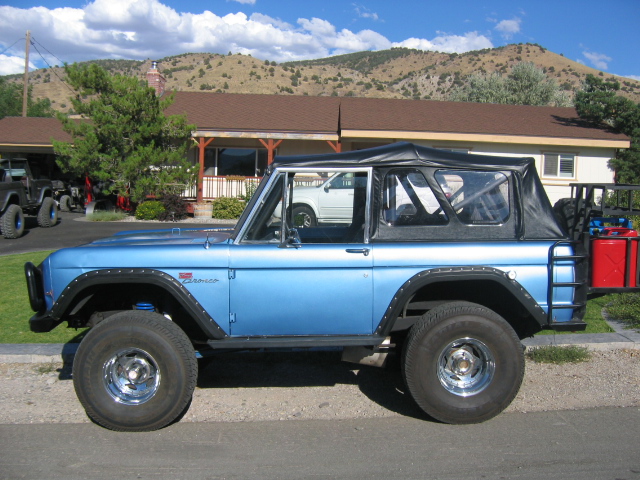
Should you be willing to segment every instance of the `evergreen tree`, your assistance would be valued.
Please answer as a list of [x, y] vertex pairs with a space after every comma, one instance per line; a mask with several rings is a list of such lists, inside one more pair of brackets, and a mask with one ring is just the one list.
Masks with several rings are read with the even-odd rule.
[[576, 109], [581, 118], [595, 126], [607, 125], [615, 131], [629, 136], [631, 140], [631, 147], [617, 152], [617, 156], [609, 161], [610, 168], [615, 169], [617, 181], [623, 183], [640, 183], [640, 105], [628, 99], [617, 94], [620, 88], [619, 82], [605, 81], [592, 75], [588, 75], [581, 90], [576, 93], [575, 100]]
[[150, 195], [162, 195], [166, 193], [174, 193], [193, 181], [193, 172], [187, 159], [188, 141], [195, 127], [187, 124], [184, 116], [165, 116], [164, 111], [173, 101], [172, 97], [158, 98], [154, 90], [133, 77], [109, 74], [96, 63], [82, 66], [74, 65], [66, 67], [67, 81], [77, 91], [77, 96], [71, 99], [74, 111], [82, 116], [84, 120], [74, 120], [59, 114], [64, 130], [72, 136], [72, 143], [54, 141], [54, 150], [58, 156], [58, 163], [63, 170], [80, 176], [89, 175], [93, 180], [103, 182], [105, 193], [118, 193], [138, 202]]

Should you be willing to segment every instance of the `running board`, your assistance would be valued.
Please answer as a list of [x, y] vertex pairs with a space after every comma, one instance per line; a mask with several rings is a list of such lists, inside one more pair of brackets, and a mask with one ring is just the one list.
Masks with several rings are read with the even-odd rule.
[[287, 336], [265, 337], [228, 337], [218, 340], [208, 340], [207, 345], [213, 349], [250, 349], [273, 348], [302, 348], [325, 347], [377, 346], [384, 342], [385, 337], [374, 335], [354, 335], [350, 336]]

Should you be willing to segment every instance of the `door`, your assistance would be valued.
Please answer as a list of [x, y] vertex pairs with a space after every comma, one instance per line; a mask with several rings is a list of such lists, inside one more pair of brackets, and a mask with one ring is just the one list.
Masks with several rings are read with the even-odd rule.
[[299, 174], [305, 177], [333, 174], [336, 170], [273, 173], [274, 179], [256, 203], [256, 208], [230, 249], [230, 331], [232, 336], [322, 335], [372, 334], [372, 305], [373, 301], [372, 250], [364, 233], [368, 227], [367, 212], [370, 170], [360, 168], [353, 171], [361, 181], [352, 198], [348, 213], [349, 223], [330, 226], [323, 225], [297, 229], [289, 228], [292, 199], [296, 197], [294, 185], [303, 184], [294, 177]]

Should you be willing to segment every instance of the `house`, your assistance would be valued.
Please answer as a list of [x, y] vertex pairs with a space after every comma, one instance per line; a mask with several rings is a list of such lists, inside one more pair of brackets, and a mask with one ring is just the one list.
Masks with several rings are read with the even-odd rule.
[[[630, 148], [629, 138], [604, 128], [595, 128], [581, 121], [574, 108], [544, 107], [370, 98], [240, 94], [201, 92], [175, 92], [174, 102], [167, 110], [166, 114], [185, 114], [189, 123], [197, 126], [193, 134], [194, 145], [189, 154], [194, 164], [199, 165], [199, 183], [185, 194], [198, 200], [243, 194], [246, 179], [258, 179], [275, 155], [324, 153], [355, 150], [404, 140], [435, 148], [491, 155], [533, 157], [543, 183], [552, 203], [570, 194], [570, 182], [614, 182], [613, 173], [608, 167], [608, 160], [615, 156], [617, 149]], [[0, 156], [25, 156], [42, 163], [43, 170], [54, 175], [56, 171], [51, 139], [70, 140], [56, 119], [8, 117], [0, 120]], [[163, 82], [150, 78], [150, 84], [163, 89]]]
[[356, 150], [399, 141], [407, 141], [431, 147], [479, 154], [533, 157], [546, 190], [552, 202], [570, 195], [570, 182], [613, 182], [614, 172], [608, 168], [608, 160], [615, 156], [617, 149], [630, 147], [629, 138], [604, 128], [594, 128], [580, 120], [574, 108], [541, 107], [451, 102], [342, 97], [320, 97], [184, 92], [178, 92], [167, 113], [186, 115], [188, 122], [198, 126], [193, 135], [198, 147], [193, 151], [193, 161], [200, 164], [202, 183], [198, 192], [203, 199], [216, 195], [212, 192], [219, 191], [223, 176], [259, 177], [275, 154], [306, 154]]

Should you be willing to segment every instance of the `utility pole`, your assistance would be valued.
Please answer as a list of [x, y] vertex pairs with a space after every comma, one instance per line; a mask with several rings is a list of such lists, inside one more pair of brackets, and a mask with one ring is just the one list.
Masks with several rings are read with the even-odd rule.
[[25, 59], [24, 81], [23, 92], [22, 117], [27, 117], [27, 108], [28, 86], [29, 60], [29, 56], [30, 42], [31, 36], [30, 31], [27, 31], [26, 36]]

